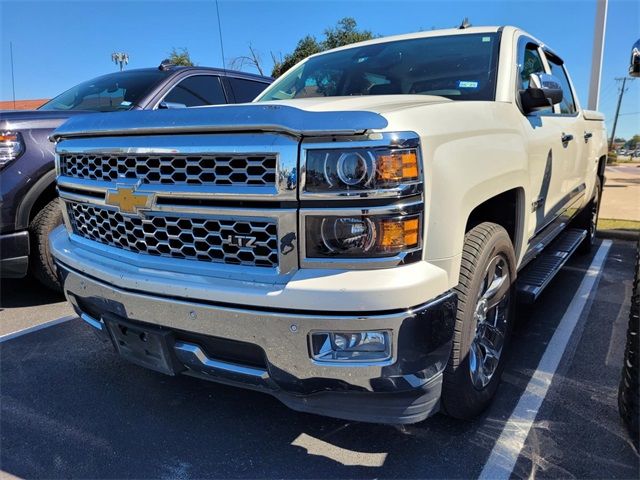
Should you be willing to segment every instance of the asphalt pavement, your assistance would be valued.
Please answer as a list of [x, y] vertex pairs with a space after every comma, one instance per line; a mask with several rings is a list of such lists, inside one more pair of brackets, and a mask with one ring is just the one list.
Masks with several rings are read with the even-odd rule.
[[[461, 422], [439, 414], [419, 424], [403, 427], [356, 423], [294, 412], [266, 394], [220, 385], [188, 377], [167, 377], [127, 363], [114, 354], [111, 347], [101, 342], [82, 321], [75, 319], [2, 341], [2, 336], [68, 314], [64, 303], [29, 282], [2, 282], [0, 315], [0, 475], [28, 478], [342, 478], [346, 477], [415, 478], [471, 478], [481, 475], [506, 432], [524, 428], [511, 418], [540, 372], [539, 365], [586, 276], [594, 275], [591, 256], [576, 256], [564, 267], [531, 311], [519, 315], [505, 372], [494, 404], [474, 422]], [[513, 477], [639, 478], [639, 458], [619, 420], [616, 401], [631, 288], [634, 243], [614, 241], [555, 372], [543, 372], [551, 383], [521, 449], [517, 448]]]

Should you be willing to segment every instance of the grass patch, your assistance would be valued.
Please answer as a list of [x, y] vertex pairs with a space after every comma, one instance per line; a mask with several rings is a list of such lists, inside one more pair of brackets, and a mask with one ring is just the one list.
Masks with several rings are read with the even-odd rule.
[[598, 230], [620, 230], [640, 232], [640, 221], [626, 220], [611, 219], [607, 219], [599, 218], [597, 226]]

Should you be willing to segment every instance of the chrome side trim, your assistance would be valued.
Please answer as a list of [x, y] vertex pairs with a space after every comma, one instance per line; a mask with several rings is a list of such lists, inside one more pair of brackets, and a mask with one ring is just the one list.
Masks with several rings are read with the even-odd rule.
[[175, 341], [174, 349], [179, 360], [188, 367], [194, 367], [198, 370], [209, 370], [213, 373], [219, 371], [253, 377], [264, 380], [268, 379], [268, 372], [264, 369], [255, 368], [209, 358], [199, 346], [181, 341]]
[[354, 135], [373, 129], [383, 129], [389, 124], [384, 117], [376, 113], [364, 111], [312, 112], [276, 103], [251, 104], [196, 107], [188, 109], [116, 112], [100, 118], [90, 114], [74, 116], [53, 132], [51, 136], [52, 141], [57, 141], [63, 138], [120, 135], [130, 136], [163, 133], [238, 132], [254, 131], [271, 132], [280, 132], [295, 136], [340, 135]]
[[529, 242], [530, 244], [535, 242], [535, 237], [552, 224], [585, 195], [586, 185], [582, 183], [568, 193], [553, 207], [546, 214], [542, 220], [541, 225], [537, 226], [533, 237]]

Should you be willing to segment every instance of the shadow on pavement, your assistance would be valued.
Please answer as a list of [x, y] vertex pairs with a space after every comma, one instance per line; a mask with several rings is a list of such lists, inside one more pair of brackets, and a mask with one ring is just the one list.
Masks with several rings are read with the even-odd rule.
[[15, 308], [45, 305], [64, 301], [64, 294], [55, 292], [43, 286], [36, 280], [30, 277], [22, 279], [2, 279], [0, 282], [0, 310], [7, 308]]

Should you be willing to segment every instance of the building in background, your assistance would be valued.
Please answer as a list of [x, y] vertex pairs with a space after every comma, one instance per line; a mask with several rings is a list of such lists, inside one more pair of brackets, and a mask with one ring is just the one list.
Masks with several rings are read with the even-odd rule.
[[33, 100], [15, 100], [15, 108], [13, 100], [5, 101], [0, 101], [0, 110], [32, 110], [37, 108], [45, 103], [50, 99], [37, 99]]

